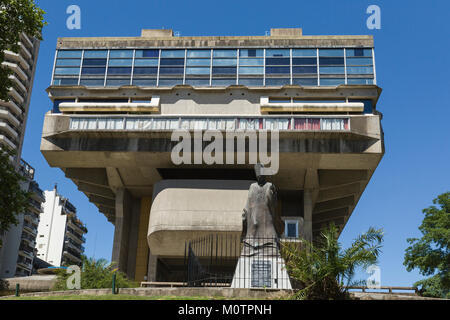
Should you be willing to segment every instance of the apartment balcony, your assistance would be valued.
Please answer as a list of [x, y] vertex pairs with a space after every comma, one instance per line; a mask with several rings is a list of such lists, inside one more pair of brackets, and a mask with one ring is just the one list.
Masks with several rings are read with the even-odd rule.
[[63, 257], [66, 257], [72, 261], [73, 261], [76, 263], [82, 263], [81, 254], [70, 248], [64, 248], [63, 253]]
[[25, 221], [24, 220], [23, 229], [28, 232], [29, 232], [35, 236], [37, 235], [37, 227], [36, 227], [33, 225]]
[[0, 100], [0, 106], [8, 108], [13, 111], [16, 115], [22, 115], [23, 113], [23, 111], [13, 100], [9, 99], [11, 100], [7, 101]]
[[84, 246], [81, 245], [77, 243], [69, 238], [66, 238], [65, 242], [66, 246], [70, 247], [71, 248], [80, 254], [82, 254], [84, 251], [85, 250]]
[[0, 134], [0, 143], [2, 143], [2, 144], [7, 146], [13, 149], [17, 149], [17, 145], [9, 139], [4, 135]]
[[25, 44], [29, 47], [31, 51], [32, 50], [34, 46], [32, 42], [28, 36], [24, 33], [21, 34], [21, 39], [23, 39]]
[[31, 235], [27, 232], [22, 232], [21, 238], [22, 242], [28, 244], [29, 246], [34, 247], [36, 243], [36, 236], [33, 236]]
[[[25, 177], [26, 177], [31, 180], [35, 178], [34, 177], [35, 169], [28, 164], [27, 162], [22, 159], [20, 159], [19, 168], [19, 172]], [[34, 202], [33, 203], [30, 207], [40, 213], [43, 211], [40, 203], [30, 198], [30, 202]]]
[[26, 47], [22, 42], [18, 42], [19, 46], [20, 49], [30, 61], [33, 61], [33, 57], [29, 50]]
[[33, 180], [30, 184], [29, 191], [32, 192], [32, 197], [39, 202], [45, 202], [45, 196], [43, 191], [39, 188], [38, 184], [34, 181]]
[[21, 123], [10, 110], [9, 108], [0, 106], [0, 119], [4, 119], [8, 121], [16, 127], [20, 127]]
[[160, 98], [157, 96], [153, 96], [150, 102], [146, 103], [140, 102], [121, 103], [103, 102], [64, 102], [59, 105], [60, 112], [83, 112], [81, 113], [90, 112], [118, 112], [137, 113], [135, 112], [144, 113], [160, 113]]
[[14, 87], [11, 87], [9, 91], [10, 95], [17, 101], [21, 104], [24, 103], [25, 99], [20, 95]]
[[17, 139], [19, 136], [18, 132], [12, 127], [7, 123], [4, 121], [0, 120], [0, 131], [2, 131], [6, 133], [10, 136]]
[[26, 60], [19, 54], [11, 51], [6, 50], [4, 51], [5, 55], [5, 59], [8, 60], [10, 60], [18, 62], [23, 68], [24, 71], [30, 70], [30, 66]]
[[80, 236], [82, 235], [76, 233], [74, 230], [69, 227], [67, 227], [66, 234], [66, 236], [75, 241], [75, 242], [80, 244], [85, 243], [86, 240], [84, 236]]
[[24, 214], [24, 220], [29, 222], [37, 226], [39, 225], [39, 220], [37, 216], [33, 213], [29, 212]]
[[3, 66], [10, 69], [16, 74], [24, 81], [28, 81], [28, 77], [27, 75], [21, 68], [18, 64], [6, 61], [4, 61], [3, 63], [2, 61], [2, 66]]
[[34, 249], [32, 247], [28, 246], [22, 246], [22, 244], [19, 248], [19, 254], [21, 254], [21, 255], [29, 258], [32, 259], [34, 258]]
[[15, 83], [22, 92], [23, 96], [26, 96], [27, 93], [26, 82], [25, 82], [21, 80], [13, 74], [14, 75], [10, 75], [9, 78], [10, 79]]
[[18, 262], [17, 260], [17, 266], [18, 266], [26, 270], [27, 271], [31, 271], [32, 269], [32, 262], [28, 262], [23, 260], [19, 260]]

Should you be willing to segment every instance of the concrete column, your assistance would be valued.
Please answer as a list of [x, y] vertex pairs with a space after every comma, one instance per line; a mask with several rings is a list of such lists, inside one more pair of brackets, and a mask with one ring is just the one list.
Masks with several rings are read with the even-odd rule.
[[128, 274], [127, 272], [128, 268], [128, 261], [129, 239], [131, 219], [131, 212], [132, 202], [131, 197], [126, 189], [120, 188], [117, 190], [115, 202], [116, 201], [115, 209], [116, 207], [115, 224], [114, 239], [112, 257], [113, 262], [117, 263], [119, 270]]
[[148, 268], [147, 273], [148, 281], [152, 282], [156, 281], [157, 269], [157, 256], [152, 254], [150, 249], [149, 248], [148, 264]]
[[303, 227], [304, 227], [303, 231], [304, 239], [308, 241], [312, 241], [312, 213], [313, 209], [312, 190], [304, 190], [303, 194], [304, 212], [304, 218]]

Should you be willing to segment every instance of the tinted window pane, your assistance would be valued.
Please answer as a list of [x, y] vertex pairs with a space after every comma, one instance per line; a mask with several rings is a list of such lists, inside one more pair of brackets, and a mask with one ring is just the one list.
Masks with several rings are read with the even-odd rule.
[[287, 237], [296, 237], [297, 235], [297, 227], [295, 223], [287, 223]]
[[356, 49], [346, 49], [346, 56], [349, 57], [372, 57], [372, 49], [358, 48], [354, 48]]
[[263, 78], [239, 78], [239, 84], [240, 84], [248, 86], [262, 86], [263, 84]]
[[107, 60], [108, 59], [84, 59], [83, 62], [83, 66], [106, 66]]
[[102, 79], [81, 79], [80, 84], [80, 85], [91, 86], [104, 86], [104, 80]]
[[239, 67], [239, 73], [242, 74], [263, 74], [264, 70], [263, 67]]
[[295, 66], [292, 68], [293, 74], [316, 74], [317, 72], [317, 67], [315, 66]]
[[204, 57], [209, 58], [211, 55], [211, 51], [209, 50], [188, 50], [187, 53], [187, 57], [197, 58], [198, 57]]
[[336, 86], [341, 84], [345, 84], [345, 79], [343, 78], [321, 78], [320, 81], [320, 85], [323, 86]]
[[290, 50], [288, 49], [267, 49], [266, 52], [266, 57], [289, 57], [290, 55]]
[[184, 72], [184, 68], [168, 67], [160, 67], [160, 74], [183, 74]]
[[135, 59], [135, 66], [157, 66], [158, 64], [158, 59]]
[[156, 67], [135, 67], [134, 70], [134, 75], [140, 75], [157, 74], [158, 68]]
[[189, 66], [209, 66], [210, 64], [210, 59], [187, 59], [186, 65]]
[[55, 68], [55, 75], [78, 75], [80, 69], [78, 68]]
[[212, 67], [213, 74], [236, 74], [237, 67]]
[[264, 51], [263, 53], [263, 49], [240, 49], [239, 52], [240, 57], [263, 57]]
[[237, 59], [213, 59], [213, 66], [237, 66]]
[[266, 85], [283, 85], [290, 84], [290, 79], [286, 78], [266, 78]]
[[317, 78], [293, 78], [293, 84], [296, 84], [304, 86], [317, 86]]
[[147, 50], [136, 50], [135, 57], [138, 58], [157, 57], [155, 58], [159, 57], [159, 50], [157, 49], [149, 49]]
[[266, 73], [269, 74], [287, 74], [285, 73], [289, 74], [290, 72], [290, 67], [286, 66], [287, 67], [266, 67]]
[[160, 77], [159, 82], [159, 86], [172, 86], [180, 84], [184, 83], [183, 82], [183, 80], [179, 78], [175, 79], [161, 79]]
[[344, 58], [328, 58], [324, 57], [326, 58], [319, 58], [319, 62], [321, 66], [324, 65], [344, 65]]
[[121, 74], [131, 74], [131, 67], [112, 67], [108, 68], [108, 75]]
[[240, 58], [239, 62], [240, 66], [263, 66], [264, 64], [264, 59], [252, 58]]
[[319, 56], [322, 57], [343, 57], [344, 55], [344, 50], [342, 49], [319, 49]]
[[372, 62], [372, 58], [347, 58], [347, 66], [358, 65], [372, 65], [373, 61]]
[[58, 50], [57, 58], [81, 58], [82, 56], [82, 51], [80, 50]]
[[133, 82], [134, 85], [141, 86], [156, 86], [156, 79], [134, 79]]
[[201, 68], [201, 67], [196, 68], [190, 67], [188, 68], [186, 68], [186, 74], [196, 74], [205, 75], [209, 75], [210, 71], [210, 68], [208, 67]]
[[345, 73], [344, 68], [345, 67], [320, 67], [320, 73], [323, 74], [343, 74]]
[[223, 50], [213, 50], [213, 57], [237, 57], [237, 50], [235, 49], [227, 49]]
[[85, 50], [84, 54], [84, 58], [107, 58], [107, 55], [108, 51], [106, 50]]
[[132, 58], [133, 56], [133, 50], [111, 50], [110, 53], [110, 58]]
[[207, 79], [202, 79], [186, 78], [186, 79], [185, 83], [194, 86], [209, 86], [209, 78]]
[[166, 58], [184, 58], [185, 54], [185, 50], [161, 50], [161, 57]]
[[295, 57], [316, 57], [317, 55], [317, 50], [315, 49], [293, 49], [292, 52], [292, 56]]
[[290, 58], [266, 58], [266, 65], [290, 65]]
[[78, 78], [55, 78], [53, 84], [56, 85], [77, 85], [78, 83]]
[[109, 62], [109, 66], [132, 66], [132, 59], [110, 59]]
[[350, 74], [373, 74], [373, 67], [347, 67], [347, 73]]
[[369, 78], [357, 78], [351, 79], [353, 78], [348, 78], [347, 83], [350, 84], [361, 84], [366, 85], [373, 84], [373, 79]]
[[293, 65], [316, 65], [317, 63], [317, 58], [293, 58], [292, 61]]
[[130, 85], [130, 79], [107, 79], [106, 85], [109, 86], [115, 86]]
[[79, 59], [58, 59], [56, 63], [56, 66], [77, 66], [79, 67], [81, 63], [81, 60]]
[[171, 58], [173, 59], [167, 58], [161, 58], [160, 61], [160, 65], [176, 65], [183, 66], [184, 64], [184, 58]]
[[236, 84], [236, 80], [235, 78], [231, 78], [229, 79], [212, 79], [212, 85], [215, 86], [225, 86], [234, 85]]
[[104, 74], [106, 69], [105, 67], [101, 68], [93, 67], [89, 68], [83, 68], [82, 70], [82, 74]]

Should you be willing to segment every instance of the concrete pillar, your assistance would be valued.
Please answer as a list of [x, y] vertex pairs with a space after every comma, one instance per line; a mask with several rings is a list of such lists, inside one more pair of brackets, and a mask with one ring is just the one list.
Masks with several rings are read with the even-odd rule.
[[313, 201], [312, 197], [313, 193], [312, 190], [304, 190], [303, 194], [304, 198], [303, 200], [304, 206], [304, 220], [303, 224], [304, 228], [303, 230], [304, 239], [308, 241], [312, 241], [312, 219], [313, 205]]
[[151, 255], [151, 251], [149, 248], [148, 264], [148, 268], [147, 273], [148, 281], [152, 282], [156, 281], [157, 269], [157, 256], [152, 254]]
[[128, 192], [125, 188], [121, 188], [117, 190], [115, 202], [116, 201], [115, 209], [116, 208], [114, 237], [112, 257], [112, 261], [116, 263], [120, 271], [127, 273], [128, 267], [129, 236], [130, 232], [132, 200]]

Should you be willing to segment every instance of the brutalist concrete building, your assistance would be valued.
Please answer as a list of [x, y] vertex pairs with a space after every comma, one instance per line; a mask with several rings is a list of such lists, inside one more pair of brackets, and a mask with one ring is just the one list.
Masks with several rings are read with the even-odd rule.
[[[118, 262], [120, 269], [138, 281], [178, 281], [182, 272], [186, 241], [210, 234], [240, 235], [242, 228], [241, 214], [247, 198], [249, 185], [254, 181], [253, 164], [248, 161], [229, 163], [198, 161], [175, 163], [171, 155], [177, 142], [172, 139], [173, 130], [235, 132], [276, 130], [279, 135], [279, 171], [268, 179], [278, 187], [278, 214], [284, 224], [283, 237], [313, 239], [323, 225], [333, 221], [342, 231], [384, 153], [383, 133], [377, 103], [381, 90], [376, 83], [374, 45], [373, 36], [304, 36], [301, 29], [272, 29], [269, 36], [221, 36], [177, 37], [169, 30], [143, 30], [140, 37], [114, 37], [58, 38], [52, 81], [47, 91], [54, 107], [46, 114], [41, 143], [41, 151], [51, 166], [60, 168], [115, 226], [112, 260]], [[204, 136], [202, 146], [207, 145]]]

